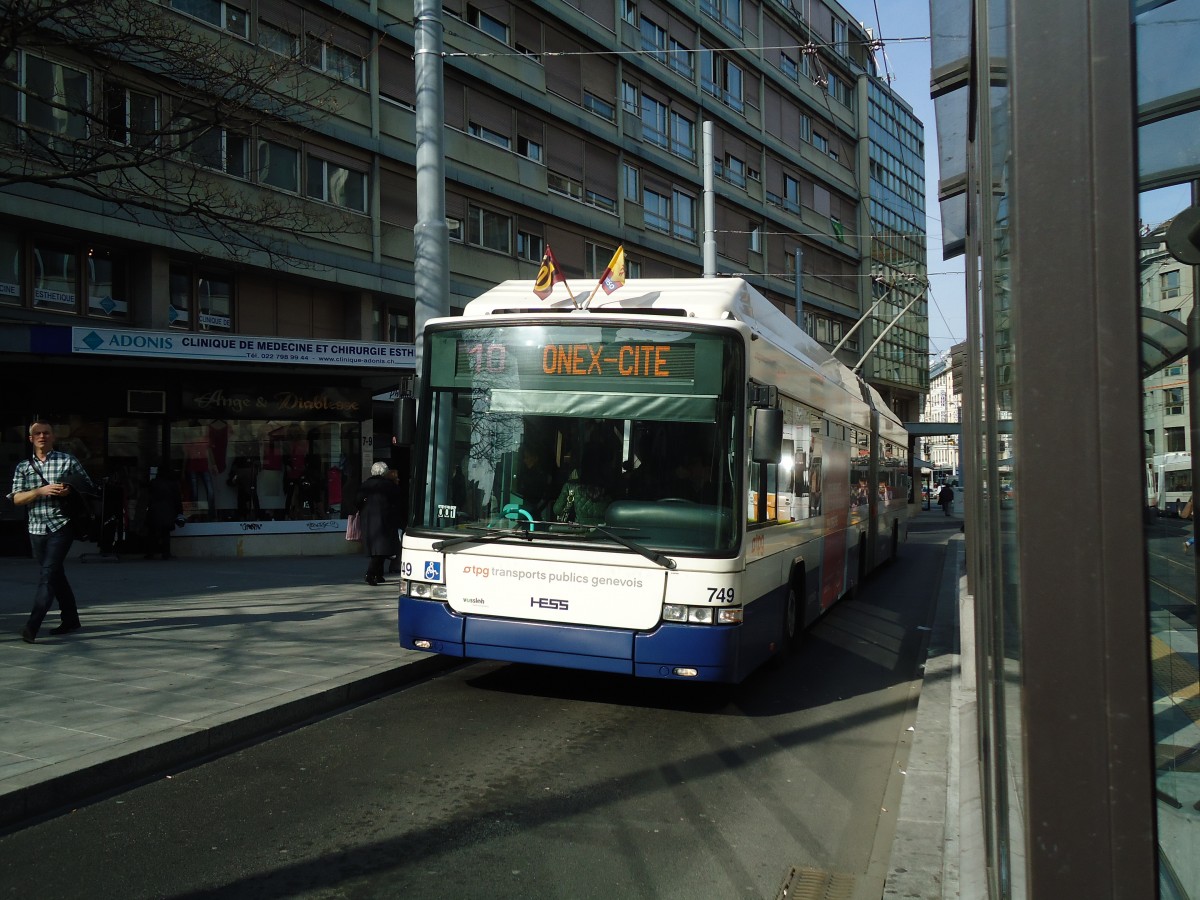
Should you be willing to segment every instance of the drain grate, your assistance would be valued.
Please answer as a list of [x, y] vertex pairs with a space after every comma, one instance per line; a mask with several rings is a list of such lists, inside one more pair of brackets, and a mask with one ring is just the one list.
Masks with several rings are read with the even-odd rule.
[[791, 867], [784, 880], [776, 896], [776, 900], [852, 900], [856, 878], [850, 875], [832, 872], [812, 867]]

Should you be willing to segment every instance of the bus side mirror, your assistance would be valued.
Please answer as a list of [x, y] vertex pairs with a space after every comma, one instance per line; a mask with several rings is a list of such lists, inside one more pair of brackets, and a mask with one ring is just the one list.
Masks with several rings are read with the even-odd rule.
[[751, 452], [752, 461], [758, 463], [778, 464], [782, 458], [783, 427], [784, 419], [782, 408], [755, 408], [754, 412], [753, 425], [753, 440]]
[[394, 402], [394, 433], [396, 444], [400, 446], [410, 446], [415, 438], [416, 416], [416, 397], [398, 397]]

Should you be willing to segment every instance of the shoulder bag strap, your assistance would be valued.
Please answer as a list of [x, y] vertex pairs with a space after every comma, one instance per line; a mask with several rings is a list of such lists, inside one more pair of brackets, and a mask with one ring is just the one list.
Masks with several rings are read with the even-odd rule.
[[30, 465], [46, 485], [50, 485], [34, 456], [31, 455], [29, 459]]

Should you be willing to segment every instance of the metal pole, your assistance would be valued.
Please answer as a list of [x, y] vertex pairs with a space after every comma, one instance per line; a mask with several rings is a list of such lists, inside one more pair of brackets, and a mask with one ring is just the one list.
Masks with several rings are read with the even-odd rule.
[[794, 268], [795, 276], [795, 297], [796, 309], [795, 320], [797, 325], [803, 330], [804, 324], [804, 303], [803, 280], [803, 245], [797, 245], [795, 252]]
[[419, 379], [422, 371], [424, 327], [428, 319], [449, 313], [448, 226], [445, 213], [445, 171], [443, 137], [444, 127], [443, 37], [442, 6], [440, 0], [415, 0], [415, 75], [416, 95], [415, 114], [417, 221], [414, 230], [415, 370]]
[[715, 235], [715, 204], [713, 148], [714, 138], [714, 128], [712, 120], [704, 120], [702, 127], [702, 150], [704, 157], [702, 166], [703, 176], [704, 234], [703, 243], [703, 277], [714, 279], [717, 275], [717, 259]]

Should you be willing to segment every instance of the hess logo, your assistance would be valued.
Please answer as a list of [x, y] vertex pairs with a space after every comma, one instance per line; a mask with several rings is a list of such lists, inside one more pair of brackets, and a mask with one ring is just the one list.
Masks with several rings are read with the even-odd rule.
[[531, 607], [546, 609], [569, 610], [569, 601], [565, 599], [543, 598], [535, 598], [531, 597], [530, 603]]

